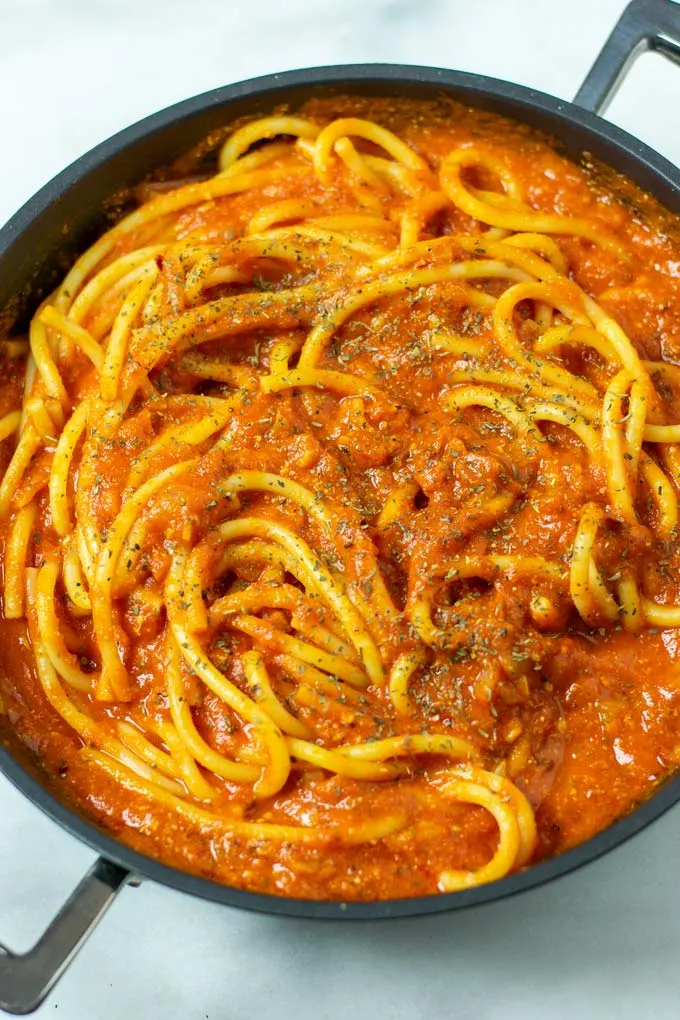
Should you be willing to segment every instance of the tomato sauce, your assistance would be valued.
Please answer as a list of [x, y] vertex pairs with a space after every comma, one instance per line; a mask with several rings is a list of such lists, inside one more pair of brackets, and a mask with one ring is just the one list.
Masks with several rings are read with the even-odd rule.
[[[169, 538], [217, 525], [225, 515], [220, 483], [230, 472], [256, 469], [288, 476], [342, 510], [339, 532], [324, 540], [325, 561], [344, 565], [345, 577], [371, 599], [372, 583], [343, 537], [344, 530], [373, 544], [387, 586], [399, 610], [433, 567], [463, 553], [532, 555], [567, 563], [582, 506], [590, 500], [605, 502], [605, 479], [574, 436], [557, 425], [545, 425], [545, 450], [477, 408], [453, 417], [440, 403], [461, 360], [434, 348], [428, 338], [441, 326], [474, 343], [491, 343], [488, 318], [466, 305], [456, 281], [380, 299], [340, 326], [319, 367], [369, 378], [381, 395], [376, 399], [294, 387], [271, 395], [257, 390], [276, 340], [304, 337], [311, 325], [309, 308], [289, 308], [287, 321], [264, 322], [202, 344], [201, 351], [240, 366], [242, 387], [254, 384], [229, 423], [229, 449], [172, 486], [172, 520], [158, 513], [145, 554], [152, 584], [167, 572]], [[533, 862], [564, 851], [596, 834], [651, 794], [680, 764], [680, 648], [677, 630], [648, 627], [632, 633], [620, 625], [590, 629], [555, 595], [563, 610], [558, 628], [539, 628], [528, 612], [535, 580], [517, 577], [511, 582], [453, 581], [439, 593], [435, 619], [466, 634], [459, 646], [436, 650], [411, 680], [412, 718], [399, 719], [385, 689], [370, 687], [330, 712], [320, 698], [296, 709], [327, 747], [424, 730], [464, 737], [477, 747], [490, 769], [502, 764], [535, 811], [539, 835]], [[494, 852], [498, 833], [493, 818], [479, 806], [445, 801], [428, 780], [442, 763], [425, 755], [404, 778], [372, 783], [309, 767], [294, 772], [280, 794], [265, 804], [254, 802], [251, 787], [223, 782], [219, 795], [249, 818], [305, 825], [354, 823], [403, 810], [410, 824], [381, 840], [361, 845], [295, 846], [241, 838], [192, 824], [170, 808], [122, 787], [79, 754], [83, 743], [49, 705], [38, 680], [25, 621], [0, 620], [0, 704], [11, 729], [39, 764], [55, 793], [114, 837], [156, 859], [219, 882], [262, 892], [307, 898], [367, 900], [434, 894], [444, 869], [481, 867]], [[299, 115], [325, 123], [336, 117], [367, 117], [395, 132], [436, 171], [445, 154], [469, 144], [501, 155], [532, 209], [586, 218], [625, 242], [628, 260], [578, 237], [556, 237], [572, 278], [622, 326], [642, 358], [680, 365], [680, 238], [675, 219], [623, 177], [585, 158], [578, 164], [559, 151], [559, 144], [521, 125], [444, 100], [434, 103], [340, 98], [309, 101]], [[242, 193], [201, 203], [176, 214], [170, 225], [175, 239], [192, 234], [219, 244], [244, 234], [249, 220], [269, 202], [305, 198], [329, 215], [357, 212], [356, 199], [341, 174], [324, 188], [311, 171]], [[135, 681], [134, 699], [126, 704], [91, 701], [90, 712], [102, 726], [166, 714], [163, 614], [130, 597], [121, 608], [126, 668]], [[648, 537], [655, 511], [642, 509], [640, 528], [612, 535], [601, 565], [611, 578], [629, 556], [645, 578], [649, 594], [666, 602], [680, 602], [680, 563], [675, 536], [663, 543]], [[137, 415], [100, 451], [100, 479], [89, 491], [92, 512], [103, 529], [111, 522], [129, 465], [159, 427], [151, 415]], [[235, 715], [209, 689], [196, 692], [191, 710], [199, 733], [222, 754], [236, 755], [243, 743]], [[277, 519], [317, 545], [320, 538], [299, 508], [261, 493], [241, 493], [242, 512]], [[30, 544], [29, 565], [39, 566], [57, 545], [38, 463], [50, 454], [39, 453], [26, 482], [38, 490], [39, 518]], [[58, 595], [58, 616], [84, 671], [96, 671], [99, 658], [87, 620], [71, 618], [64, 593]], [[154, 385], [163, 393], [227, 393], [227, 385], [200, 383], [170, 358], [153, 372]], [[226, 630], [211, 645], [211, 660], [245, 690], [238, 655], [253, 644], [247, 634]], [[454, 207], [431, 217], [422, 237], [481, 233], [484, 227]], [[303, 271], [263, 262], [254, 285], [260, 293], [306, 282]], [[407, 480], [418, 487], [412, 503], [387, 528], [376, 522], [391, 493]], [[21, 360], [0, 363], [0, 411], [18, 406]], [[680, 420], [680, 385], [654, 376], [669, 422]], [[602, 364], [590, 351], [565, 354], [571, 372], [596, 380]], [[401, 624], [384, 635], [381, 650], [389, 661], [416, 641]], [[498, 520], [485, 520], [485, 506], [500, 492], [511, 494], [511, 510]], [[73, 390], [87, 393], [92, 376], [78, 357], [71, 368]], [[319, 301], [337, 285], [338, 273], [329, 259]], [[276, 690], [288, 698], [291, 686], [268, 657]], [[120, 251], [149, 243], [143, 227]], [[210, 300], [239, 291], [226, 284], [212, 289]], [[488, 280], [484, 291], [496, 297], [506, 284]], [[520, 328], [529, 340], [535, 325], [529, 315]], [[497, 183], [480, 175], [475, 187], [493, 189]]]

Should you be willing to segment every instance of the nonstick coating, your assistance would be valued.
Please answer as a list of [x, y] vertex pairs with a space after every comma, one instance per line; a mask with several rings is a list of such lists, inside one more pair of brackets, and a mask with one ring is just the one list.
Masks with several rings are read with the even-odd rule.
[[[284, 103], [295, 109], [309, 98], [348, 94], [431, 100], [443, 94], [475, 107], [508, 116], [551, 134], [576, 158], [587, 152], [630, 178], [675, 213], [680, 213], [680, 173], [673, 165], [627, 133], [575, 105], [504, 81], [434, 68], [378, 64], [315, 68], [267, 76], [224, 87], [172, 106], [124, 130], [84, 155], [39, 191], [0, 231], [0, 325], [22, 324], [72, 260], [105, 226], [102, 209], [115, 193], [168, 164], [216, 130], [243, 116], [264, 114]], [[40, 780], [39, 768], [26, 760], [10, 733], [0, 733], [0, 769], [29, 799], [66, 830], [111, 861], [141, 877], [208, 899], [252, 910], [298, 917], [364, 919], [417, 915], [457, 909], [506, 897], [566, 874], [608, 852], [651, 823], [680, 799], [680, 776], [668, 781], [651, 797], [624, 818], [574, 850], [495, 883], [460, 892], [418, 898], [365, 903], [318, 902], [246, 892], [170, 868], [115, 841], [58, 800]]]

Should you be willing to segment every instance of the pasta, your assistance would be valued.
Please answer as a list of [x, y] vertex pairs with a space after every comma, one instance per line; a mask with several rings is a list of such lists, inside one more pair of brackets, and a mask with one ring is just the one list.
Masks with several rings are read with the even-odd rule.
[[[20, 726], [28, 736], [45, 727], [44, 765], [100, 824], [174, 864], [252, 889], [343, 900], [454, 891], [496, 880], [593, 834], [647, 793], [677, 762], [677, 690], [671, 681], [680, 615], [680, 561], [676, 547], [680, 392], [672, 364], [672, 327], [661, 351], [639, 340], [647, 325], [634, 286], [671, 244], [658, 230], [646, 264], [627, 211], [539, 140], [499, 120], [452, 106], [395, 110], [387, 101], [333, 100], [247, 122], [225, 138], [210, 179], [172, 185], [124, 217], [83, 254], [35, 313], [26, 345], [3, 351], [11, 384], [0, 431], [6, 466], [0, 489], [8, 679], [1, 703], [33, 706]], [[667, 275], [655, 283], [680, 331], [680, 295]], [[535, 187], [536, 165], [564, 191], [559, 204]]]

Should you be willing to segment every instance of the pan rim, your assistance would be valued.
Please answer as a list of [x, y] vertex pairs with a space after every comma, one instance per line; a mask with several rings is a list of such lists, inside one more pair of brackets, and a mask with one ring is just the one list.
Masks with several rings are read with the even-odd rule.
[[[536, 90], [491, 77], [426, 66], [379, 63], [313, 67], [265, 75], [224, 86], [177, 103], [140, 120], [93, 147], [50, 180], [12, 216], [0, 230], [0, 259], [11, 255], [12, 247], [29, 227], [67, 191], [82, 184], [92, 172], [133, 145], [141, 144], [159, 131], [217, 107], [226, 107], [246, 98], [274, 96], [287, 90], [344, 85], [356, 92], [362, 84], [384, 87], [387, 96], [391, 84], [442, 90], [475, 107], [475, 99], [512, 103], [521, 112], [540, 112], [553, 121], [557, 135], [560, 122], [582, 130], [596, 143], [607, 143], [617, 155], [631, 159], [638, 168], [643, 168], [661, 188], [680, 196], [680, 173], [673, 164], [628, 132], [575, 105]], [[301, 899], [243, 890], [174, 868], [125, 845], [63, 803], [23, 767], [4, 745], [0, 745], [0, 770], [15, 787], [53, 821], [91, 849], [137, 876], [201, 898], [248, 910], [298, 918], [360, 920], [418, 916], [465, 908], [504, 899], [559, 878], [610, 852], [657, 819], [680, 800], [680, 775], [668, 779], [648, 798], [617, 821], [588, 840], [556, 856], [491, 884], [462, 891], [404, 899], [345, 902]]]

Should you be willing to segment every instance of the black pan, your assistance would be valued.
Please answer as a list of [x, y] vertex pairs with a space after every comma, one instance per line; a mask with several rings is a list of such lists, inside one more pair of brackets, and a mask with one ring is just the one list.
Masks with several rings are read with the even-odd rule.
[[[294, 109], [313, 95], [351, 94], [428, 99], [445, 94], [470, 105], [516, 119], [555, 136], [576, 159], [586, 151], [632, 179], [675, 213], [680, 214], [680, 171], [648, 147], [600, 117], [633, 59], [643, 50], [653, 48], [680, 63], [680, 6], [670, 0], [634, 0], [625, 11], [572, 104], [501, 80], [434, 68], [377, 64], [324, 67], [267, 76], [218, 89], [168, 108], [117, 134], [72, 164], [31, 199], [0, 232], [0, 323], [23, 321], [65, 268], [65, 262], [87, 246], [104, 226], [102, 209], [114, 193], [168, 164], [214, 130], [244, 115], [262, 115], [284, 102]], [[0, 947], [0, 1008], [15, 1013], [29, 1013], [42, 1001], [122, 886], [146, 878], [209, 900], [261, 912], [305, 918], [362, 919], [393, 918], [453, 910], [498, 899], [541, 885], [605, 854], [651, 823], [680, 799], [680, 776], [668, 781], [651, 798], [597, 836], [570, 851], [492, 884], [450, 894], [370, 903], [317, 902], [241, 891], [173, 869], [118, 843], [56, 799], [41, 780], [39, 770], [26, 759], [9, 732], [0, 731], [0, 770], [35, 804], [57, 823], [101, 855], [34, 948], [21, 956]]]

